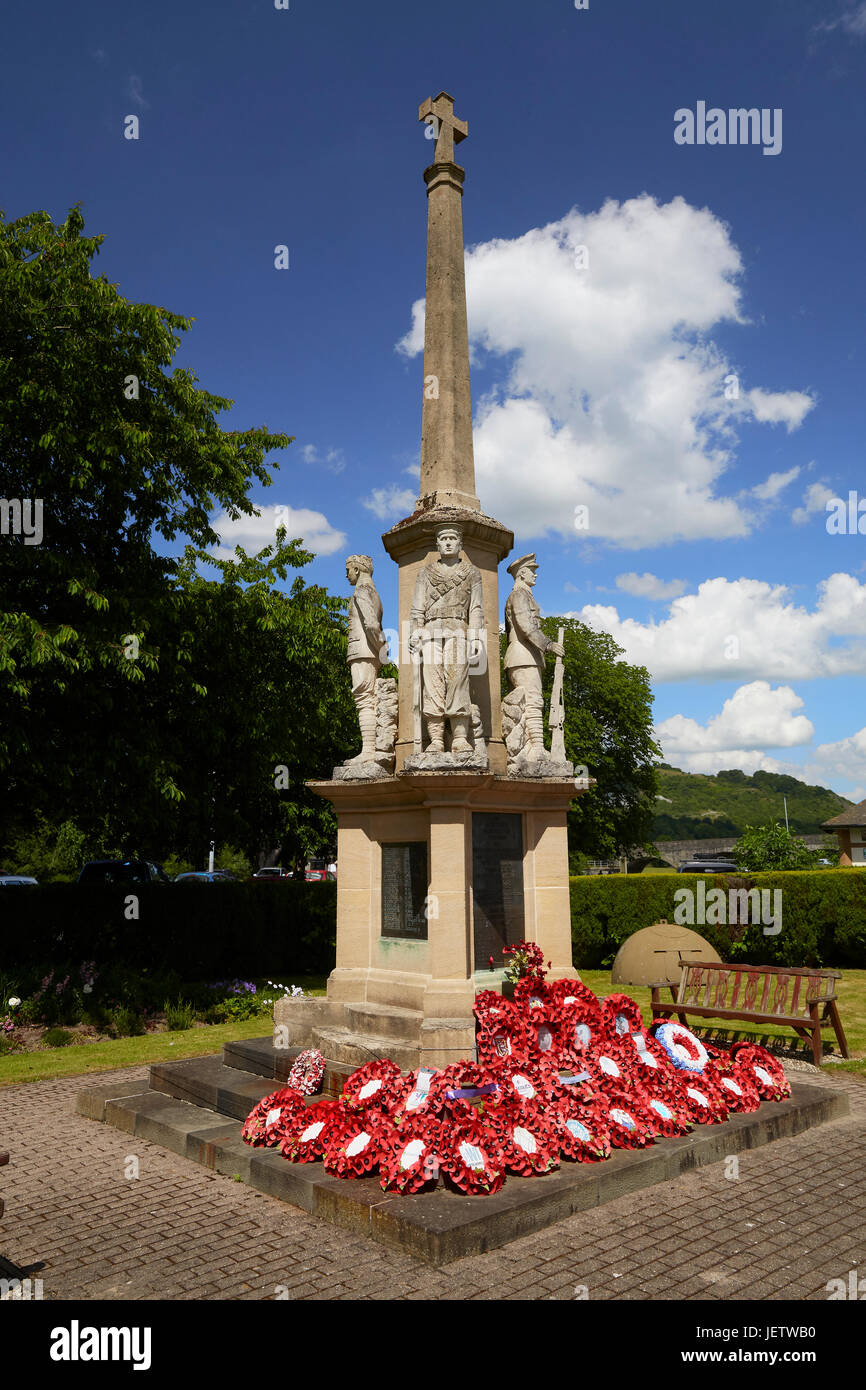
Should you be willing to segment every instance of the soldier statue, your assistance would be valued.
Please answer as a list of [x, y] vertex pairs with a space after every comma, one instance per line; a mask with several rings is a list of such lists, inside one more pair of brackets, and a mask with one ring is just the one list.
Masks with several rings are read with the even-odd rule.
[[387, 642], [381, 625], [383, 610], [382, 603], [372, 580], [373, 560], [367, 555], [350, 555], [345, 562], [347, 578], [355, 588], [349, 607], [349, 629], [347, 654], [352, 680], [352, 693], [357, 709], [362, 741], [361, 753], [344, 766], [357, 765], [376, 761], [377, 687], [378, 673], [388, 654]]
[[459, 526], [444, 523], [435, 530], [439, 558], [421, 569], [416, 582], [409, 623], [409, 652], [422, 655], [422, 686], [418, 689], [415, 704], [416, 728], [416, 753], [420, 753], [422, 714], [428, 738], [425, 754], [442, 754], [445, 750], [446, 721], [450, 727], [452, 755], [470, 755], [475, 751], [467, 736], [473, 719], [469, 681], [474, 646], [485, 641], [481, 574], [461, 552], [463, 538]]
[[544, 742], [543, 723], [542, 673], [547, 652], [561, 658], [564, 654], [564, 646], [547, 637], [540, 626], [540, 609], [532, 594], [538, 567], [535, 553], [522, 556], [507, 567], [514, 581], [514, 587], [506, 602], [505, 611], [507, 647], [504, 663], [511, 691], [503, 705], [503, 714], [517, 722], [522, 704], [522, 734], [514, 752], [520, 751], [525, 759], [541, 762], [547, 758]]

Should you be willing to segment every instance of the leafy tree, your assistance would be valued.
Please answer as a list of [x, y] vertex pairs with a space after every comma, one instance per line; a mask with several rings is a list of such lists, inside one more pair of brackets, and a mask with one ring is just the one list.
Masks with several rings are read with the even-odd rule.
[[762, 826], [747, 826], [732, 851], [739, 869], [750, 872], [758, 872], [776, 869], [789, 870], [814, 868], [821, 854], [810, 850], [803, 841], [799, 839], [778, 822], [771, 822]]
[[[141, 717], [160, 675], [164, 684], [190, 658], [178, 620], [180, 561], [154, 547], [184, 537], [200, 548], [218, 543], [208, 516], [220, 505], [231, 518], [256, 512], [247, 494], [253, 482], [271, 483], [264, 454], [291, 441], [258, 428], [241, 434], [222, 431], [215, 417], [232, 403], [197, 388], [195, 375], [183, 368], [168, 369], [190, 320], [151, 305], [128, 303], [105, 277], [90, 274], [102, 238], [83, 236], [84, 218], [75, 207], [60, 226], [43, 211], [7, 223], [0, 213], [0, 449], [5, 497], [43, 501], [42, 544], [24, 544], [23, 536], [0, 538], [0, 768], [10, 783], [4, 802], [6, 838], [44, 816], [56, 825], [71, 817], [87, 831], [134, 803], [140, 819], [157, 825], [161, 813], [183, 795], [164, 750], [163, 725]], [[180, 643], [169, 650], [162, 643], [173, 616]]]
[[[574, 864], [577, 856], [607, 858], [650, 842], [656, 791], [655, 763], [660, 751], [652, 736], [652, 692], [647, 669], [623, 662], [622, 650], [608, 634], [596, 632], [575, 619], [552, 617], [541, 620], [544, 632], [556, 641], [559, 626], [564, 628], [563, 695], [565, 717], [564, 738], [567, 757], [578, 767], [584, 765], [597, 784], [579, 796], [568, 815], [569, 850]], [[544, 698], [550, 700], [555, 664], [552, 657], [547, 660], [543, 677]]]
[[176, 813], [176, 842], [198, 863], [211, 839], [236, 846], [254, 863], [262, 849], [279, 849], [283, 864], [302, 865], [307, 857], [333, 849], [336, 842], [336, 824], [331, 805], [306, 787], [306, 780], [330, 776], [331, 767], [351, 754], [357, 737], [355, 711], [345, 659], [346, 601], [295, 577], [288, 594], [276, 586], [294, 569], [314, 558], [280, 528], [275, 544], [250, 557], [238, 546], [234, 559], [212, 559], [221, 577], [216, 581], [203, 578], [195, 566], [207, 559], [206, 553], [189, 547], [182, 563], [183, 593], [177, 616], [185, 629], [190, 661], [187, 696], [175, 704], [167, 734], [173, 776], [184, 797]]

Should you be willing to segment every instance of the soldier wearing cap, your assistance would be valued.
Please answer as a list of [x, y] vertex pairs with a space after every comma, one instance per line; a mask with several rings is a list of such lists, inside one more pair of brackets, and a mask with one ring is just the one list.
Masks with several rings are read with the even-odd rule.
[[506, 632], [508, 641], [504, 664], [511, 689], [524, 689], [525, 723], [530, 752], [537, 755], [544, 755], [542, 675], [546, 652], [562, 657], [565, 651], [560, 644], [547, 637], [540, 627], [540, 609], [532, 594], [538, 565], [535, 554], [530, 553], [512, 562], [506, 569], [514, 580], [514, 587], [506, 602], [505, 609]]
[[351, 555], [345, 560], [347, 579], [355, 587], [349, 610], [347, 659], [350, 667], [353, 699], [356, 705], [362, 740], [362, 751], [350, 762], [355, 764], [374, 760], [376, 751], [376, 680], [383, 661], [387, 660], [387, 642], [381, 625], [383, 612], [382, 603], [372, 579], [373, 561], [368, 555]]
[[472, 715], [469, 679], [473, 643], [484, 638], [483, 596], [480, 572], [465, 556], [461, 557], [462, 531], [454, 523], [438, 526], [435, 534], [439, 558], [419, 571], [410, 612], [409, 650], [414, 654], [420, 650], [422, 655], [423, 696], [422, 709], [429, 739], [426, 752], [444, 752], [445, 721], [451, 724], [451, 753], [472, 753], [467, 734]]

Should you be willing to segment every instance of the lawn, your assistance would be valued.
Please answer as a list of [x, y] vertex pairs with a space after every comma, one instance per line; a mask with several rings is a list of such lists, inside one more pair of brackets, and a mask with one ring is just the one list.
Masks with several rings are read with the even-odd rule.
[[[193, 1028], [184, 1031], [156, 1033], [43, 1051], [0, 1056], [0, 1087], [32, 1081], [95, 1073], [164, 1061], [218, 1053], [224, 1042], [265, 1035], [271, 1027], [269, 1014], [262, 1014], [244, 1021]], [[838, 984], [839, 1007], [850, 1050], [855, 1055], [851, 1062], [839, 1064], [846, 1070], [866, 1075], [866, 970], [846, 970]], [[646, 1022], [650, 1020], [650, 989], [612, 986], [609, 970], [584, 970], [579, 973], [584, 982], [601, 998], [616, 992], [628, 993], [640, 1005]], [[748, 1025], [728, 1024], [754, 1033], [794, 1037], [791, 1030], [775, 1025]], [[323, 980], [305, 981], [306, 992], [316, 995], [324, 994]], [[826, 1043], [836, 1040], [831, 1032], [824, 1034]], [[712, 1020], [701, 1020], [701, 1025], [712, 1026]]]
[[[272, 1029], [272, 1019], [269, 1011], [243, 1021], [200, 1026], [180, 1031], [166, 1031], [37, 1051], [14, 1053], [0, 1056], [0, 1087], [32, 1081], [95, 1073], [165, 1061], [218, 1053], [224, 1042], [267, 1035]], [[324, 995], [324, 977], [312, 977], [300, 981], [309, 996]]]

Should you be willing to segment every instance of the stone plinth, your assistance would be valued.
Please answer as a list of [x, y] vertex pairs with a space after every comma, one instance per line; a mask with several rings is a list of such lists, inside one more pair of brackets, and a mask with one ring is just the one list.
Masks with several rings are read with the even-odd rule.
[[[288, 1046], [315, 1044], [331, 1059], [369, 1061], [369, 1054], [387, 1055], [387, 1039], [399, 1048], [401, 1065], [442, 1065], [474, 1055], [473, 999], [477, 990], [489, 987], [488, 945], [481, 961], [476, 943], [476, 912], [498, 969], [502, 967], [501, 946], [522, 938], [539, 944], [550, 963], [549, 979], [572, 976], [566, 811], [575, 794], [574, 781], [526, 780], [468, 773], [414, 773], [362, 784], [337, 781], [310, 783], [311, 788], [331, 801], [338, 813], [337, 962], [328, 982], [326, 1001], [280, 1001], [274, 1020], [289, 1027]], [[426, 845], [426, 919], [415, 937], [383, 934], [383, 845]], [[511, 886], [509, 924], [501, 942], [490, 920], [496, 909], [484, 896], [497, 881], [496, 832], [502, 829], [521, 847], [501, 870]]]

